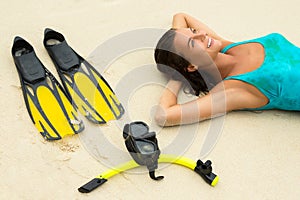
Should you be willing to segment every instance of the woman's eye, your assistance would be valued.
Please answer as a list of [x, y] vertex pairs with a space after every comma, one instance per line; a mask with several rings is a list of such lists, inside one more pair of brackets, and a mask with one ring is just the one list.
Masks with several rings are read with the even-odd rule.
[[190, 28], [191, 32], [193, 33], [197, 33], [197, 30], [193, 28]]

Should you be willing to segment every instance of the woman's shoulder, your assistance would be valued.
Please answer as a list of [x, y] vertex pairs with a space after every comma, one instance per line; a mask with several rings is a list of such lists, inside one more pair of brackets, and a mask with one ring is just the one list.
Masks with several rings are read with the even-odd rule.
[[271, 32], [273, 33], [266, 34], [265, 37], [284, 37], [283, 34], [282, 34], [278, 32]]
[[271, 32], [273, 33], [269, 33], [259, 37], [252, 39], [255, 40], [264, 40], [268, 39], [266, 40], [270, 39], [272, 40], [285, 39], [285, 36], [283, 34], [276, 32]]
[[222, 42], [221, 49], [223, 49], [228, 46], [234, 44], [234, 43], [235, 42], [231, 41], [225, 39], [220, 42]]
[[227, 40], [223, 40], [222, 43], [221, 50], [220, 52], [224, 53], [229, 49], [240, 44], [242, 44], [252, 42], [262, 42], [266, 40], [276, 40], [285, 39], [285, 38], [282, 34], [277, 32], [272, 32], [274, 33], [265, 34], [261, 36], [253, 37], [252, 39], [248, 39], [236, 42], [231, 41]]

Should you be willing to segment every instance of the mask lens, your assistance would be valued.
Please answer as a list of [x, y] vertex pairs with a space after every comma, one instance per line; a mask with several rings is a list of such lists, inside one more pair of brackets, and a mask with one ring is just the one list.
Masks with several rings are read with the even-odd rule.
[[136, 143], [137, 147], [142, 154], [152, 154], [155, 150], [155, 149], [154, 145], [148, 142], [140, 141], [136, 141]]
[[147, 133], [148, 133], [148, 128], [143, 124], [132, 124], [131, 127], [131, 135], [135, 138], [140, 138]]

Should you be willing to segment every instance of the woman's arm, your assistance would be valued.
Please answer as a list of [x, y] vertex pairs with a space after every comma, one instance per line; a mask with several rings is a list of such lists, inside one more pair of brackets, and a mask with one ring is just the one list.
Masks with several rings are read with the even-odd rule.
[[177, 104], [177, 98], [180, 87], [178, 87], [180, 82], [171, 80], [170, 81], [167, 86], [162, 95], [159, 103], [159, 107], [156, 114], [156, 122], [161, 126], [172, 126], [182, 124], [188, 124], [200, 121], [220, 115], [224, 114], [226, 112], [225, 97], [224, 92], [219, 92], [211, 93], [190, 102], [182, 104]]
[[254, 108], [262, 106], [266, 104], [261, 97], [256, 95], [244, 88], [236, 81], [225, 81], [220, 83], [211, 90], [210, 93], [193, 101], [182, 104], [177, 104], [177, 99], [178, 91], [175, 83], [170, 83], [170, 87], [175, 93], [171, 92], [168, 88], [164, 91], [160, 101], [159, 108], [156, 114], [156, 122], [161, 126], [172, 126], [182, 124], [188, 124], [197, 122], [223, 115], [230, 111], [235, 110], [246, 108]]
[[172, 79], [170, 79], [160, 99], [159, 105], [160, 105], [165, 108], [167, 108], [173, 106], [177, 104], [177, 96], [182, 84], [182, 82], [181, 81], [177, 81]]
[[199, 31], [201, 30], [206, 32], [209, 36], [215, 39], [222, 41], [223, 45], [225, 46], [233, 42], [228, 41], [224, 39], [218, 35], [210, 28], [205, 24], [193, 17], [187, 14], [183, 13], [178, 13], [173, 16], [172, 27], [172, 28], [176, 29], [185, 28], [192, 28]]

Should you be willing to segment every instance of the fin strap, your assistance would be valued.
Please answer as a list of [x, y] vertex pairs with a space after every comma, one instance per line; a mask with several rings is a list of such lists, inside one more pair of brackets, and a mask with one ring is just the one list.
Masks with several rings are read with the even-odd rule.
[[73, 67], [78, 66], [80, 65], [80, 61], [78, 57], [71, 47], [68, 45], [66, 41], [64, 41], [60, 43], [55, 45], [48, 46], [46, 47], [51, 49], [51, 52], [54, 58], [57, 63], [57, 66], [64, 71], [68, 71], [69, 70]]
[[42, 65], [38, 59], [37, 59], [35, 54], [34, 52], [30, 52], [30, 53], [22, 55], [23, 56], [17, 57], [16, 62], [18, 62], [18, 64], [16, 65], [23, 78], [26, 82], [33, 83], [39, 80], [43, 80], [46, 76], [45, 71]]

